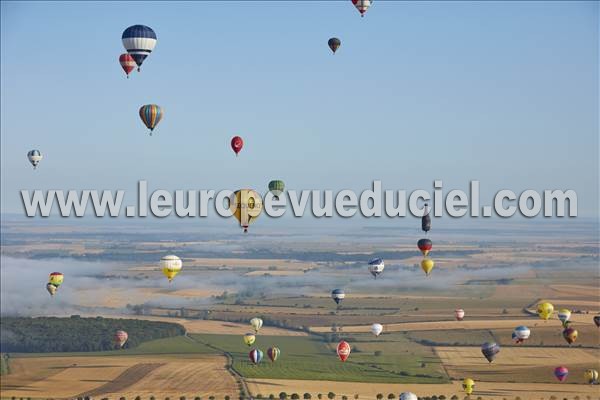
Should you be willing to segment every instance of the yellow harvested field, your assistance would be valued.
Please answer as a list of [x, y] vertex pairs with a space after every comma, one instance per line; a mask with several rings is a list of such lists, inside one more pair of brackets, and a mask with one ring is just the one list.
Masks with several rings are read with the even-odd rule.
[[[251, 328], [249, 324], [237, 323], [224, 321], [210, 320], [199, 320], [171, 317], [148, 316], [142, 315], [111, 315], [110, 318], [118, 318], [137, 319], [175, 323], [181, 324], [186, 329], [188, 333], [226, 334], [234, 335], [247, 333]], [[275, 336], [306, 336], [306, 333], [297, 331], [289, 330], [282, 328], [263, 326], [260, 331], [261, 334]]]
[[222, 356], [210, 355], [195, 355], [190, 356], [107, 356], [73, 357], [46, 357], [16, 358], [11, 361], [12, 373], [2, 377], [0, 388], [2, 397], [19, 396], [40, 397], [44, 396], [63, 397], [74, 397], [83, 395], [98, 396], [129, 396], [141, 394], [156, 395], [177, 393], [178, 395], [235, 394], [237, 390], [235, 379], [225, 370], [226, 358]]
[[235, 258], [190, 258], [192, 259], [185, 259], [186, 265], [194, 266], [217, 267], [242, 268], [263, 268], [271, 266], [275, 266], [279, 269], [288, 269], [297, 270], [310, 269], [316, 267], [316, 263], [284, 259], [257, 259]]
[[[440, 330], [450, 330], [463, 329], [467, 330], [480, 329], [511, 329], [519, 325], [528, 325], [535, 326], [535, 324], [560, 328], [562, 323], [557, 319], [552, 319], [545, 322], [534, 317], [527, 319], [485, 320], [442, 321], [419, 322], [384, 324], [384, 332], [415, 331]], [[355, 325], [353, 326], [344, 326], [343, 331], [349, 333], [359, 333], [370, 332], [370, 325]], [[593, 324], [592, 316], [588, 315], [573, 314], [571, 319], [580, 324]], [[311, 331], [322, 333], [331, 331], [331, 327], [322, 327], [310, 327]]]
[[[383, 393], [386, 399], [388, 393], [398, 394], [405, 391], [409, 391], [421, 396], [444, 395], [448, 398], [455, 394], [461, 399], [464, 395], [460, 381], [454, 381], [449, 384], [384, 384], [345, 382], [290, 380], [258, 379], [247, 380], [252, 395], [260, 394], [267, 395], [272, 393], [276, 395], [283, 391], [290, 393], [299, 393], [301, 397], [303, 393], [308, 392], [312, 394], [313, 398], [319, 393], [325, 394], [330, 391], [335, 392], [338, 398], [345, 394], [352, 399], [354, 395], [358, 394], [360, 400], [373, 400], [377, 393]], [[488, 382], [476, 382], [476, 389], [473, 395], [488, 398], [488, 396], [519, 396], [522, 400], [531, 399], [539, 400], [541, 396], [547, 398], [551, 396], [566, 395], [598, 395], [598, 388], [590, 385], [562, 384], [504, 383]]]

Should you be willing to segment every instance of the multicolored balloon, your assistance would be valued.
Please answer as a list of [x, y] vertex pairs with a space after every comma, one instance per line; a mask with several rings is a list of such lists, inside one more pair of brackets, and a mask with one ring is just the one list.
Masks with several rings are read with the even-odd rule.
[[551, 303], [547, 302], [542, 302], [538, 304], [537, 309], [537, 313], [540, 318], [544, 320], [548, 320], [551, 316], [554, 310], [554, 306]]
[[473, 394], [472, 393], [475, 387], [475, 383], [473, 379], [469, 378], [465, 378], [462, 384], [463, 389], [467, 395]]
[[383, 327], [382, 325], [378, 323], [374, 323], [371, 327], [371, 333], [373, 333], [377, 338], [383, 331]]
[[276, 347], [269, 347], [267, 351], [267, 355], [272, 362], [274, 362], [276, 361], [280, 354], [280, 349]]
[[555, 376], [559, 382], [563, 382], [565, 381], [567, 377], [569, 372], [567, 368], [563, 366], [560, 366], [555, 368], [554, 373]]
[[148, 104], [140, 107], [139, 111], [139, 115], [142, 121], [149, 130], [150, 130], [150, 136], [157, 125], [162, 119], [164, 114], [162, 107], [154, 104]]
[[557, 314], [558, 318], [561, 322], [564, 328], [565, 326], [566, 328], [567, 323], [570, 319], [571, 315], [571, 311], [563, 308], [564, 309], [560, 309]]
[[58, 272], [53, 272], [49, 275], [49, 279], [48, 282], [58, 288], [63, 282], [64, 280], [64, 276], [62, 273]]
[[134, 25], [127, 28], [122, 35], [122, 41], [125, 48], [130, 55], [131, 55], [138, 67], [138, 71], [146, 58], [153, 50], [157, 42], [157, 38], [155, 32], [150, 27], [143, 25]]
[[420, 251], [422, 252], [423, 256], [427, 256], [431, 250], [432, 248], [432, 242], [430, 239], [424, 238], [418, 241], [417, 245]]
[[40, 151], [35, 149], [28, 152], [27, 155], [29, 161], [32, 165], [34, 169], [37, 169], [37, 167], [39, 163], [42, 159], [43, 157]]
[[572, 327], [568, 327], [563, 330], [562, 334], [564, 339], [566, 340], [569, 345], [573, 343], [577, 340], [578, 335], [578, 331]]
[[345, 292], [341, 289], [335, 289], [331, 292], [331, 296], [334, 301], [339, 305], [345, 297]]
[[249, 225], [255, 221], [261, 213], [263, 206], [262, 199], [258, 192], [252, 189], [240, 189], [232, 194], [229, 200], [230, 210], [235, 218], [237, 219], [243, 229], [244, 233], [248, 232]]
[[333, 37], [328, 40], [328, 45], [332, 52], [335, 54], [335, 53], [341, 45], [341, 43], [340, 39]]
[[345, 362], [348, 358], [351, 352], [351, 348], [349, 344], [345, 341], [343, 340], [338, 343], [338, 345], [336, 351], [338, 356], [342, 362]]
[[254, 349], [249, 352], [249, 358], [252, 363], [256, 365], [257, 364], [263, 359], [263, 353], [261, 350], [257, 349]]
[[358, 10], [362, 18], [364, 15], [367, 11], [371, 5], [372, 1], [373, 0], [351, 0], [356, 9]]
[[250, 324], [256, 333], [258, 333], [258, 332], [263, 325], [263, 321], [261, 318], [255, 317], [250, 320]]
[[597, 370], [589, 369], [584, 372], [584, 378], [588, 384], [597, 384], [599, 375]]
[[522, 343], [530, 337], [530, 330], [528, 327], [524, 326], [517, 326], [514, 330], [512, 336], [513, 340], [518, 344]]
[[426, 273], [426, 276], [430, 276], [429, 275], [431, 271], [434, 267], [435, 265], [434, 261], [430, 258], [424, 258], [421, 262], [421, 266], [422, 270]]
[[181, 259], [177, 256], [173, 255], [168, 255], [161, 258], [161, 268], [162, 272], [167, 278], [171, 282], [177, 274], [181, 271], [182, 267], [182, 263]]
[[237, 158], [239, 153], [240, 153], [242, 149], [244, 144], [243, 139], [239, 136], [234, 136], [231, 140], [230, 144], [232, 149], [235, 153]]
[[465, 311], [462, 309], [456, 309], [454, 313], [455, 313], [455, 317], [457, 321], [461, 321], [463, 320], [465, 315]]
[[368, 266], [369, 272], [374, 276], [375, 280], [379, 274], [380, 275], [383, 271], [385, 267], [385, 265], [383, 259], [379, 258], [375, 258], [371, 260], [370, 259]]
[[248, 346], [251, 346], [255, 341], [256, 339], [255, 334], [249, 333], [248, 333], [243, 336], [244, 343]]
[[124, 346], [128, 339], [128, 333], [122, 330], [119, 330], [115, 332], [113, 339], [116, 348], [120, 349]]
[[129, 78], [129, 74], [135, 69], [137, 64], [136, 63], [133, 57], [128, 53], [123, 53], [125, 54], [121, 54], [119, 58], [119, 62], [122, 68], [126, 74], [127, 78]]
[[494, 342], [485, 342], [481, 347], [481, 351], [485, 358], [491, 363], [499, 352], [500, 350], [500, 346]]

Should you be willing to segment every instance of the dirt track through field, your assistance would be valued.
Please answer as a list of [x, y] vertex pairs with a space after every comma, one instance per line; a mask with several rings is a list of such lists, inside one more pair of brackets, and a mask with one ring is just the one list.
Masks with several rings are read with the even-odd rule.
[[141, 363], [130, 367], [113, 380], [93, 390], [79, 394], [75, 397], [97, 396], [113, 392], [121, 392], [139, 381], [152, 371], [164, 365], [164, 363]]

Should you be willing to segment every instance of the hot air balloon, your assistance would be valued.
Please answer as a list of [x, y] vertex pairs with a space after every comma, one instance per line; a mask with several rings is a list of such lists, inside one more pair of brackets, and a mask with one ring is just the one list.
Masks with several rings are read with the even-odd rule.
[[130, 74], [136, 66], [136, 63], [133, 57], [128, 53], [123, 53], [125, 54], [121, 54], [119, 58], [119, 62], [126, 75], [128, 79]]
[[567, 377], [569, 372], [567, 368], [563, 366], [560, 366], [555, 368], [554, 373], [555, 377], [561, 382], [563, 382], [565, 381]]
[[455, 317], [457, 321], [461, 321], [463, 320], [465, 315], [465, 311], [462, 309], [456, 309], [455, 312]]
[[584, 378], [588, 384], [597, 384], [598, 382], [598, 377], [599, 375], [597, 370], [589, 369], [584, 372]]
[[259, 331], [263, 324], [263, 320], [260, 318], [255, 317], [250, 320], [250, 323], [256, 334]]
[[127, 28], [122, 35], [122, 41], [125, 48], [130, 55], [131, 55], [138, 67], [138, 71], [146, 58], [152, 51], [156, 45], [157, 39], [155, 32], [149, 27], [142, 25], [134, 25]]
[[269, 347], [267, 351], [267, 355], [272, 362], [274, 362], [276, 361], [280, 354], [280, 349], [276, 347]]
[[569, 345], [573, 343], [577, 340], [578, 335], [578, 331], [575, 329], [571, 327], [567, 327], [567, 328], [563, 330], [562, 335]]
[[530, 334], [530, 330], [528, 327], [524, 326], [518, 326], [514, 329], [512, 337], [514, 341], [518, 344], [522, 343], [529, 338]]
[[27, 156], [29, 161], [32, 165], [35, 170], [42, 159], [43, 157], [40, 151], [38, 150], [32, 150], [28, 152]]
[[426, 274], [428, 277], [431, 271], [434, 267], [435, 263], [434, 262], [431, 258], [424, 258], [421, 262], [421, 267], [422, 269]]
[[337, 354], [341, 361], [345, 362], [349, 356], [351, 351], [351, 347], [350, 346], [346, 341], [342, 340], [343, 341], [340, 341], [337, 347]]
[[424, 214], [422, 217], [421, 221], [422, 225], [422, 229], [424, 232], [428, 232], [431, 228], [431, 222], [430, 211], [427, 203], [425, 203], [424, 208]]
[[62, 273], [58, 272], [53, 272], [49, 275], [49, 279], [48, 282], [58, 288], [63, 282], [64, 278], [64, 276]]
[[597, 315], [593, 317], [593, 320], [597, 327], [600, 327], [600, 315]]
[[331, 292], [331, 296], [334, 301], [339, 305], [345, 297], [345, 292], [341, 289], [335, 289]]
[[341, 45], [341, 43], [340, 39], [333, 37], [328, 40], [328, 45], [332, 52], [335, 54], [335, 53]]
[[429, 239], [423, 238], [418, 241], [417, 246], [424, 256], [428, 255], [432, 248], [432, 241]]
[[248, 333], [243, 336], [244, 343], [248, 346], [251, 346], [255, 341], [256, 339], [255, 334], [251, 333]]
[[374, 277], [375, 278], [382, 273], [385, 267], [383, 259], [379, 258], [375, 258], [369, 261], [369, 265], [368, 267], [369, 271]]
[[49, 295], [54, 296], [57, 290], [57, 287], [51, 283], [47, 283], [46, 288], [46, 290], [51, 294]]
[[270, 192], [272, 193], [275, 200], [278, 200], [280, 195], [282, 194], [285, 188], [285, 183], [281, 180], [273, 180], [269, 182], [268, 187]]
[[475, 387], [475, 383], [473, 379], [469, 378], [464, 379], [464, 380], [462, 385], [463, 389], [467, 395], [473, 394], [472, 393]]
[[169, 282], [171, 282], [177, 274], [181, 271], [182, 267], [182, 262], [180, 258], [174, 255], [168, 255], [161, 258], [161, 268], [164, 275], [168, 278]]
[[548, 302], [542, 302], [538, 304], [537, 309], [537, 313], [540, 318], [544, 320], [548, 320], [551, 316], [554, 310], [554, 308], [552, 304]]
[[162, 119], [163, 117], [163, 110], [160, 106], [153, 104], [148, 104], [140, 107], [139, 111], [139, 115], [141, 119], [146, 126], [150, 131], [150, 135], [152, 135], [153, 130]]
[[242, 149], [244, 144], [243, 139], [239, 136], [234, 136], [231, 140], [230, 146], [235, 153], [237, 157], [238, 155]]
[[418, 396], [415, 394], [411, 392], [404, 392], [400, 394], [399, 399], [400, 400], [418, 400]]
[[372, 0], [352, 0], [353, 5], [354, 5], [359, 12], [362, 18], [364, 15], [367, 11], [370, 6], [371, 6]]
[[249, 353], [249, 357], [250, 361], [254, 364], [259, 364], [263, 357], [263, 353], [261, 350], [257, 349], [252, 349]]
[[233, 194], [230, 198], [230, 210], [241, 225], [245, 233], [247, 233], [249, 225], [257, 219], [262, 210], [262, 199], [256, 191], [252, 189], [240, 189]]
[[371, 327], [371, 332], [377, 337], [381, 334], [383, 330], [383, 326], [382, 325], [378, 323], [374, 323]]
[[124, 346], [128, 339], [128, 333], [122, 330], [118, 330], [114, 335], [113, 340], [117, 349], [121, 349]]
[[567, 309], [560, 309], [557, 314], [558, 318], [561, 322], [564, 328], [565, 326], [566, 328], [567, 323], [570, 319], [571, 315], [571, 311]]
[[491, 342], [485, 342], [481, 347], [481, 352], [490, 363], [493, 361], [500, 350], [500, 346], [494, 342], [490, 343]]

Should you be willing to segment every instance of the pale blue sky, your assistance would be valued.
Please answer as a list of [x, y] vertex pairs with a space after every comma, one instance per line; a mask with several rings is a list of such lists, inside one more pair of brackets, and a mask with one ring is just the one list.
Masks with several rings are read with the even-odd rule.
[[[467, 188], [469, 179], [481, 180], [483, 201], [499, 189], [574, 189], [578, 192], [580, 216], [598, 216], [598, 117], [598, 2], [376, 2], [363, 19], [349, 2], [224, 2], [180, 3], [2, 2], [1, 77], [2, 212], [21, 212], [19, 189], [135, 189], [137, 180], [148, 179], [151, 188], [176, 189], [263, 188], [271, 178], [282, 178], [291, 189], [365, 189], [373, 179], [381, 179], [386, 189], [430, 189], [434, 179], [442, 179], [446, 188]], [[134, 23], [153, 27], [159, 42], [139, 73], [126, 80], [116, 59], [122, 53], [121, 32]], [[162, 105], [166, 116], [150, 138], [137, 113], [140, 105], [150, 103]], [[237, 133], [245, 138], [245, 148], [237, 160], [229, 148], [229, 139]], [[25, 154], [35, 147], [45, 155], [39, 170], [32, 171]], [[337, 35], [343, 43], [335, 57], [328, 49], [327, 39]]]

